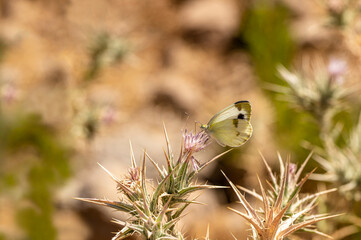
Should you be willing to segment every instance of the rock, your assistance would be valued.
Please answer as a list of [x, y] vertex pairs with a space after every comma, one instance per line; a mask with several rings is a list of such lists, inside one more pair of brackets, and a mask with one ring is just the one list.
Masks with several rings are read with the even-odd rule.
[[204, 44], [208, 46], [221, 46], [230, 39], [233, 34], [238, 30], [240, 19], [240, 12], [239, 8], [235, 2], [230, 0], [197, 0], [195, 1], [189, 1], [184, 4], [180, 10], [178, 17], [183, 38], [188, 41], [199, 44]]

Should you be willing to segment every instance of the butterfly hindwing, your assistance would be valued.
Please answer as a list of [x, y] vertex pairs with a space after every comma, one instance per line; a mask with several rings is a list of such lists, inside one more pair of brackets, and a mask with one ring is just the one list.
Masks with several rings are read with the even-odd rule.
[[218, 143], [222, 146], [238, 147], [242, 145], [251, 137], [252, 133], [252, 127], [249, 121], [240, 119], [225, 119], [224, 121], [218, 122], [214, 124], [209, 128], [209, 132], [212, 137], [215, 138]]

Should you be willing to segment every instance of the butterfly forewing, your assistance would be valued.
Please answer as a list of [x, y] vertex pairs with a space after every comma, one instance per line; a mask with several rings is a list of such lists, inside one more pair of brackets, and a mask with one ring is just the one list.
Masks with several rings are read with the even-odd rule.
[[245, 120], [250, 120], [251, 112], [251, 106], [249, 102], [247, 101], [239, 101], [222, 110], [213, 117], [211, 119], [208, 124], [210, 126], [215, 123], [220, 122], [226, 119], [230, 119], [241, 118], [241, 117]]

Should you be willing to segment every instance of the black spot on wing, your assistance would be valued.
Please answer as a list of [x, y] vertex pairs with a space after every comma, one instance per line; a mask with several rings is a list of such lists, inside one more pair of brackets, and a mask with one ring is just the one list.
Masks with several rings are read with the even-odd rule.
[[233, 104], [245, 103], [248, 103], [250, 101], [238, 101]]
[[241, 113], [236, 117], [239, 119], [245, 119], [245, 115], [242, 113]]
[[249, 103], [249, 101], [238, 101], [234, 103], [237, 109], [241, 111], [242, 109], [242, 103]]
[[233, 124], [237, 129], [238, 127], [238, 119], [233, 119]]
[[241, 133], [237, 131], [236, 136], [238, 137], [240, 134]]

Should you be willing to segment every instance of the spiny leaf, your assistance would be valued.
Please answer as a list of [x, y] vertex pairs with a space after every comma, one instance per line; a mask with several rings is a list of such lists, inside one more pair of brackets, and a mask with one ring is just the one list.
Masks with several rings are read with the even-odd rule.
[[253, 227], [257, 230], [258, 233], [262, 233], [262, 229], [255, 220], [251, 217], [241, 212], [231, 208], [227, 208], [239, 215], [245, 219], [250, 223], [251, 223]]
[[218, 159], [229, 152], [233, 150], [233, 148], [230, 149], [216, 156], [209, 161], [208, 161], [201, 166], [200, 167], [198, 171], [199, 172], [204, 169], [204, 168], [210, 164], [214, 161]]
[[251, 206], [245, 198], [236, 187], [228, 178], [223, 171], [221, 171], [222, 173], [225, 177], [231, 186], [232, 188], [235, 192], [241, 202], [243, 206], [250, 215], [256, 220], [259, 225], [261, 225], [262, 221], [259, 218], [256, 212]]
[[268, 164], [266, 160], [262, 154], [263, 153], [259, 152], [261, 156], [261, 158], [265, 165], [268, 173], [272, 181], [273, 185], [274, 186], [272, 187], [277, 186], [277, 181], [273, 173], [272, 174], [272, 170]]
[[177, 188], [180, 189], [184, 187], [182, 186], [185, 186], [186, 177], [188, 168], [188, 163], [189, 163], [188, 159], [182, 163], [177, 173], [177, 176], [175, 180], [175, 183], [177, 183]]
[[192, 192], [193, 192], [205, 189], [213, 189], [226, 188], [226, 187], [210, 185], [194, 185], [186, 188], [181, 189], [178, 193], [177, 195], [180, 197], [182, 197]]
[[301, 166], [297, 172], [295, 178], [296, 183], [300, 177], [300, 176], [302, 173], [306, 165], [311, 158], [313, 154], [313, 151], [311, 151], [309, 155], [308, 155], [306, 159]]
[[290, 227], [286, 229], [280, 233], [280, 237], [283, 237], [288, 235], [304, 227], [315, 223], [320, 221], [336, 217], [341, 215], [343, 214], [337, 214], [333, 215], [317, 218], [310, 220], [306, 221], [293, 225]]
[[162, 180], [158, 185], [155, 191], [154, 191], [152, 200], [150, 204], [150, 209], [152, 212], [156, 209], [158, 202], [160, 196], [162, 192], [162, 187], [163, 189], [167, 181], [172, 175], [174, 170], [171, 171], [173, 172], [168, 173], [168, 175], [163, 179]]
[[130, 150], [131, 160], [131, 164], [132, 168], [136, 168], [137, 167], [134, 155], [134, 153], [131, 142], [129, 139]]
[[146, 215], [148, 215], [150, 214], [149, 203], [149, 198], [146, 186], [146, 175], [145, 158], [145, 152], [144, 152], [142, 164], [141, 173], [141, 191], [143, 202], [144, 210]]
[[269, 205], [270, 207], [268, 199], [266, 195], [266, 193], [260, 180], [259, 176], [257, 174], [257, 177], [261, 190], [264, 207], [265, 217], [267, 220], [270, 216]]
[[[167, 132], [166, 127], [164, 121], [163, 123], [163, 127], [166, 140], [167, 149], [168, 153], [168, 157], [172, 159], [173, 159], [173, 154], [170, 143]], [[174, 163], [168, 162], [172, 165]]]
[[88, 198], [76, 198], [74, 199], [80, 200], [86, 202], [94, 203], [99, 205], [106, 206], [113, 208], [117, 210], [130, 213], [134, 211], [135, 210], [133, 206], [132, 205], [121, 202], [105, 200], [100, 199]]
[[263, 200], [262, 196], [255, 192], [255, 190], [252, 190], [252, 191], [248, 189], [238, 185], [236, 185], [238, 189], [239, 189], [249, 194], [257, 199], [261, 201], [263, 201]]
[[156, 220], [156, 221], [158, 224], [161, 223], [168, 209], [170, 203], [172, 199], [172, 197], [169, 197], [168, 201], [166, 203], [162, 208], [163, 208], [159, 215], [158, 216]]
[[145, 152], [146, 155], [151, 162], [158, 172], [158, 174], [162, 177], [160, 178], [164, 178], [165, 176], [165, 174], [163, 172], [160, 168], [158, 164], [148, 155], [149, 154]]

